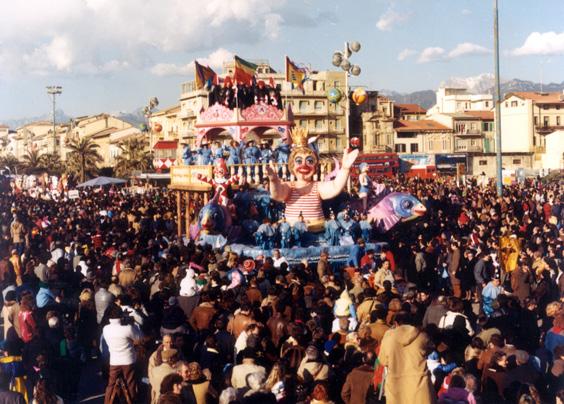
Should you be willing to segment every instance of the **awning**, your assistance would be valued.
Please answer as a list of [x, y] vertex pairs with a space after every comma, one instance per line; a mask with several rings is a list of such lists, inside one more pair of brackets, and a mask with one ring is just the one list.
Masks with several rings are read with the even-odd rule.
[[153, 147], [154, 151], [155, 150], [177, 149], [178, 144], [178, 140], [174, 140], [170, 141], [158, 141]]

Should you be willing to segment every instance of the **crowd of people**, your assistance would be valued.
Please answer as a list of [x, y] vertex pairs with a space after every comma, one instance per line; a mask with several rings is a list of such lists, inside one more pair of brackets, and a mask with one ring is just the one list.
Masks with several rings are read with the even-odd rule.
[[[453, 179], [441, 178], [432, 181], [387, 179], [386, 187], [414, 194], [427, 208], [427, 214], [418, 220], [399, 224], [383, 236], [364, 229], [346, 264], [336, 264], [327, 253], [290, 266], [280, 249], [254, 259], [236, 254], [227, 246], [219, 251], [176, 236], [175, 198], [165, 190], [153, 189], [133, 196], [113, 189], [82, 192], [80, 199], [41, 200], [30, 197], [25, 191], [0, 194], [0, 285], [2, 292], [3, 339], [0, 345], [0, 401], [8, 403], [45, 403], [74, 402], [81, 394], [79, 387], [89, 368], [100, 370], [105, 385], [105, 402], [161, 403], [326, 403], [564, 403], [564, 322], [562, 241], [564, 237], [563, 189], [558, 181], [531, 180], [505, 188], [503, 197], [497, 197], [494, 186], [479, 187], [473, 180], [459, 187]], [[367, 241], [385, 241], [388, 246], [377, 252], [366, 248]]]

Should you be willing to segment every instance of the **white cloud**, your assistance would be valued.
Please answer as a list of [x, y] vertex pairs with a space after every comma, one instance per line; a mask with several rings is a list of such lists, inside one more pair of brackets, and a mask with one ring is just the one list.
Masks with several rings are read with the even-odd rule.
[[[180, 65], [172, 63], [159, 63], [151, 67], [150, 72], [157, 76], [181, 76], [192, 75], [194, 72], [194, 62]], [[220, 69], [225, 61], [233, 59], [234, 54], [231, 52], [223, 48], [219, 48], [208, 56], [204, 58], [197, 58], [198, 62], [203, 65], [209, 66], [213, 69]]]
[[448, 58], [456, 58], [461, 56], [477, 54], [484, 54], [491, 53], [491, 51], [483, 46], [468, 42], [463, 43], [459, 44], [452, 50], [448, 54]]
[[552, 31], [543, 33], [534, 32], [529, 35], [522, 46], [513, 50], [512, 54], [516, 56], [541, 55], [564, 55], [564, 32], [558, 33]]
[[52, 3], [41, 0], [26, 0], [18, 2], [6, 2], [0, 14], [0, 58], [11, 62], [0, 66], [0, 76], [12, 74], [50, 74], [56, 72], [63, 72], [71, 74], [91, 74], [106, 73], [126, 68], [143, 68], [154, 65], [154, 61], [175, 53], [194, 53], [216, 48], [222, 45], [236, 43], [252, 44], [264, 39], [277, 39], [281, 34], [281, 30], [289, 19], [284, 17], [297, 10], [285, 0], [192, 0], [188, 3], [182, 0], [141, 1], [135, 0], [58, 0]]
[[440, 47], [428, 47], [421, 51], [421, 52], [417, 61], [417, 63], [428, 63], [434, 61], [439, 60], [443, 58], [446, 50]]
[[391, 5], [384, 14], [382, 14], [376, 24], [377, 28], [382, 31], [390, 31], [396, 24], [404, 22], [408, 20], [410, 16], [408, 13], [402, 13], [395, 10]]
[[406, 48], [407, 49], [403, 49], [398, 55], [397, 60], [399, 61], [403, 61], [408, 58], [416, 54], [418, 52], [412, 49]]

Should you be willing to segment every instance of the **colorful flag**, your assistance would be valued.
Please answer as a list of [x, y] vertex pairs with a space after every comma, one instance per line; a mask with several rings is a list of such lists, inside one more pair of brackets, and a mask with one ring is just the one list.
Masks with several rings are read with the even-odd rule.
[[242, 83], [251, 83], [255, 74], [257, 67], [257, 65], [247, 61], [235, 55], [234, 60], [235, 64], [233, 76], [233, 80]]
[[204, 88], [209, 81], [215, 82], [217, 77], [216, 73], [208, 66], [204, 66], [200, 64], [196, 61], [194, 61], [195, 65], [195, 81], [196, 89], [200, 89]]
[[286, 56], [286, 81], [299, 88], [303, 89], [303, 84], [306, 78], [306, 72], [304, 69], [300, 68]]

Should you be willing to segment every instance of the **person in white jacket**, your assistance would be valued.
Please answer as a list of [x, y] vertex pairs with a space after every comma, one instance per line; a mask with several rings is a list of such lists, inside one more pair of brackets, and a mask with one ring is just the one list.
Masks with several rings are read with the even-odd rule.
[[199, 301], [199, 290], [198, 286], [196, 282], [196, 276], [195, 271], [191, 268], [186, 269], [186, 274], [180, 283], [180, 289], [178, 299], [178, 303], [180, 307], [181, 307], [185, 314], [186, 318], [190, 318], [193, 310], [198, 305]]

